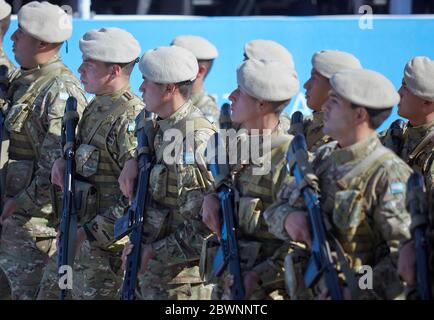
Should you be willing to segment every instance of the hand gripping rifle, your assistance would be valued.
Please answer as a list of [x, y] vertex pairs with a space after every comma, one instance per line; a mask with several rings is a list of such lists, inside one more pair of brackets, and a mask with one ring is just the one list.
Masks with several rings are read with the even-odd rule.
[[342, 300], [343, 296], [337, 271], [331, 253], [330, 244], [328, 240], [324, 221], [320, 207], [320, 196], [317, 190], [319, 190], [318, 183], [313, 177], [316, 178], [309, 162], [305, 137], [302, 135], [297, 135], [293, 140], [287, 153], [287, 165], [288, 171], [295, 177], [297, 185], [302, 186], [302, 192], [307, 208], [312, 234], [312, 243], [310, 260], [306, 271], [304, 275], [304, 280], [306, 287], [311, 288], [317, 283], [319, 279], [323, 276], [330, 295], [333, 300]]
[[[114, 235], [117, 240], [121, 239], [129, 234], [129, 240], [133, 247], [132, 251], [127, 258], [124, 278], [121, 295], [121, 300], [135, 300], [135, 292], [137, 284], [137, 277], [141, 262], [142, 236], [142, 230], [145, 213], [145, 207], [148, 194], [149, 177], [152, 166], [152, 157], [146, 132], [144, 127], [137, 129], [137, 140], [138, 170], [139, 170], [137, 186], [135, 197], [131, 205], [126, 214], [115, 222], [115, 228]], [[146, 118], [150, 117], [150, 114], [146, 114]]]

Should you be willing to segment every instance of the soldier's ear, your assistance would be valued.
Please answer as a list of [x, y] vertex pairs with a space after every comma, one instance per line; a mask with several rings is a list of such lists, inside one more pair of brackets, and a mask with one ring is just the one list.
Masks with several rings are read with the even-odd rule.
[[367, 109], [363, 107], [359, 107], [357, 110], [357, 119], [361, 121], [359, 122], [367, 121], [369, 124], [369, 115]]

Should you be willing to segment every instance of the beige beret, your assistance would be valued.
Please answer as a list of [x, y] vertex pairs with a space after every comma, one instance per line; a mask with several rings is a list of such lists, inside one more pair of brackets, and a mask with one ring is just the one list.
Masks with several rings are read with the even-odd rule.
[[323, 50], [315, 53], [312, 58], [312, 65], [315, 70], [319, 73], [325, 77], [329, 79], [336, 73], [342, 70], [347, 69], [362, 69], [362, 66], [359, 60], [354, 56], [346, 52], [334, 50]]
[[409, 90], [415, 95], [426, 100], [430, 101], [434, 101], [434, 60], [430, 60], [428, 57], [418, 56], [409, 61], [406, 66], [404, 72], [404, 80]]
[[376, 109], [388, 109], [399, 103], [400, 97], [394, 86], [386, 77], [379, 73], [371, 70], [361, 69], [347, 69], [337, 73], [330, 79], [330, 83], [335, 92], [340, 96], [353, 103], [367, 108]]
[[281, 61], [285, 62], [289, 64], [291, 68], [295, 67], [292, 55], [287, 49], [278, 43], [274, 41], [270, 40], [262, 40], [258, 39], [247, 42], [244, 47], [244, 51], [245, 55], [248, 59], [267, 60], [274, 60]]
[[2, 20], [7, 17], [11, 14], [11, 7], [6, 1], [2, 0], [0, 0], [0, 20]]
[[154, 82], [163, 84], [168, 83], [177, 83], [187, 81], [195, 81], [199, 69], [197, 59], [191, 52], [186, 49], [174, 45], [169, 47], [165, 46], [156, 48], [145, 53], [142, 57], [139, 64], [139, 68], [144, 77]]
[[111, 27], [109, 28], [93, 29], [85, 33], [78, 43], [84, 59], [91, 59], [104, 62], [121, 63], [128, 63], [133, 61], [139, 57], [141, 49], [140, 45], [131, 33], [119, 28]]
[[50, 43], [60, 43], [70, 38], [72, 34], [72, 17], [68, 15], [65, 11], [58, 6], [45, 1], [41, 2], [34, 1], [22, 6], [18, 13], [18, 22], [22, 29], [28, 34], [39, 40]]
[[193, 35], [182, 35], [177, 37], [172, 41], [171, 45], [175, 45], [186, 49], [192, 52], [194, 56], [195, 56], [197, 60], [213, 60], [218, 56], [218, 52], [215, 46], [206, 39], [205, 38]]
[[296, 73], [288, 64], [281, 61], [277, 61], [248, 59], [237, 70], [237, 82], [241, 89], [254, 98], [270, 102], [287, 100], [293, 97], [299, 90], [299, 81]]

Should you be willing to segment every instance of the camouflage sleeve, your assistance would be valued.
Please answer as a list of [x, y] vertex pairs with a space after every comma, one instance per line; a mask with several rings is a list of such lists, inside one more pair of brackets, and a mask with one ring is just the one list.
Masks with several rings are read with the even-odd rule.
[[[302, 195], [298, 187], [294, 177], [288, 174], [287, 170], [282, 170], [281, 179], [281, 184], [277, 191], [276, 199], [274, 203], [264, 211], [264, 217], [268, 226], [269, 232], [278, 238], [284, 240], [291, 240], [284, 227], [285, 220], [290, 213], [295, 211], [306, 210], [306, 206]], [[324, 147], [320, 147], [315, 154], [308, 153], [314, 169], [323, 158], [325, 154]]]
[[167, 262], [167, 264], [176, 264], [199, 258], [203, 240], [207, 236], [212, 232], [203, 223], [200, 213], [204, 195], [213, 189], [212, 176], [206, 167], [204, 152], [207, 142], [214, 131], [207, 129], [204, 129], [195, 131], [195, 144], [197, 147], [195, 154], [195, 164], [177, 164], [179, 192], [179, 199], [178, 201], [180, 214], [187, 219], [175, 231], [164, 238], [152, 243], [153, 248], [159, 257]]
[[[133, 112], [127, 113], [127, 115], [119, 118], [113, 126], [107, 137], [107, 144], [108, 150], [120, 168], [122, 169], [126, 161], [133, 158], [133, 154], [137, 144], [137, 140], [134, 133], [135, 129], [135, 119], [141, 108], [138, 104]], [[114, 222], [123, 215], [128, 206], [128, 201], [124, 196], [120, 196], [118, 202], [103, 212], [99, 213], [92, 219], [85, 224], [83, 226], [89, 240], [102, 248], [106, 248], [115, 242], [114, 235]]]
[[263, 215], [265, 220], [268, 227], [269, 232], [278, 238], [282, 240], [291, 240], [289, 236], [284, 227], [285, 220], [290, 213], [295, 211], [304, 209], [304, 203], [301, 197], [295, 181], [292, 177], [288, 182], [285, 183], [284, 182], [277, 195], [277, 200], [265, 210]]
[[372, 296], [369, 298], [393, 299], [402, 291], [402, 284], [397, 274], [396, 266], [398, 255], [398, 248], [401, 241], [410, 239], [409, 224], [410, 226], [410, 216], [406, 208], [405, 202], [406, 188], [406, 182], [411, 173], [411, 169], [400, 160], [393, 159], [386, 162], [384, 165], [385, 170], [382, 171], [377, 184], [370, 189], [369, 184], [367, 190], [375, 190], [377, 195], [381, 195], [374, 204], [373, 220], [374, 230], [378, 230], [383, 240], [387, 243], [389, 254], [383, 254], [383, 256], [373, 267], [373, 290], [365, 290], [364, 296]]
[[40, 156], [37, 162], [37, 168], [33, 178], [28, 187], [16, 195], [15, 199], [19, 207], [28, 211], [40, 209], [42, 206], [50, 202], [50, 190], [51, 184], [50, 179], [51, 169], [54, 161], [62, 156], [61, 136], [62, 120], [63, 115], [67, 98], [71, 95], [77, 98], [77, 110], [80, 116], [85, 108], [86, 100], [82, 91], [72, 83], [63, 82], [56, 80], [47, 92], [43, 100], [45, 105], [42, 109], [46, 110], [46, 122], [47, 128], [39, 150]]

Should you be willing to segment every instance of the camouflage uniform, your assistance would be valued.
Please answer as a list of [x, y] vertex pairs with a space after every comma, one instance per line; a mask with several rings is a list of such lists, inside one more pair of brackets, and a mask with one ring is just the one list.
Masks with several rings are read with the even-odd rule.
[[69, 69], [61, 62], [59, 58], [55, 57], [48, 63], [32, 70], [21, 70], [21, 75], [11, 83], [10, 90], [11, 105], [5, 120], [5, 127], [8, 132], [10, 140], [9, 153], [9, 160], [7, 169], [4, 196], [14, 198], [20, 209], [4, 222], [0, 248], [0, 268], [5, 272], [12, 290], [12, 299], [30, 299], [34, 298], [45, 265], [55, 249], [53, 244], [56, 233], [52, 225], [54, 216], [50, 202], [50, 175], [52, 164], [61, 154], [61, 123], [66, 101], [70, 94], [78, 99], [78, 112], [81, 113], [85, 104], [85, 98], [78, 81]]
[[[293, 137], [279, 126], [271, 134], [271, 151], [266, 154], [260, 153], [263, 158], [261, 162], [251, 161], [246, 164], [242, 164], [240, 156], [241, 154], [240, 145], [250, 140], [250, 144], [257, 143], [258, 138], [242, 133], [237, 136], [238, 142], [237, 165], [230, 165], [235, 191], [237, 221], [239, 227], [237, 237], [241, 262], [241, 272], [253, 271], [259, 274], [261, 285], [255, 288], [250, 299], [281, 299], [286, 297], [283, 273], [283, 261], [289, 249], [288, 243], [282, 241], [269, 232], [263, 216], [264, 210], [277, 200], [277, 192], [282, 184], [288, 182], [289, 177], [286, 167], [286, 152]], [[208, 279], [211, 277], [211, 264], [218, 243], [214, 243], [214, 246], [209, 245], [208, 255], [202, 257], [201, 265], [207, 264]], [[222, 292], [225, 273], [220, 277], [218, 286], [213, 298], [225, 298]], [[267, 173], [259, 174], [253, 170], [260, 168], [256, 164], [266, 162], [271, 165], [270, 169]]]
[[191, 102], [200, 110], [211, 123], [218, 125], [219, 120], [220, 110], [217, 105], [215, 99], [203, 90], [192, 94], [191, 98]]
[[[428, 198], [430, 202], [431, 213], [432, 215], [433, 209], [432, 197], [434, 188], [434, 162], [433, 164], [434, 156], [434, 120], [433, 122], [416, 127], [414, 127], [409, 124], [406, 125], [400, 144], [402, 146], [400, 150], [397, 150], [397, 154], [415, 171], [421, 172], [424, 177], [425, 183], [428, 193]], [[388, 141], [391, 139], [390, 128], [382, 139], [383, 145], [388, 145]]]
[[[78, 138], [80, 143], [76, 152], [76, 194], [82, 192], [81, 202], [86, 204], [79, 209], [79, 225], [85, 230], [87, 238], [75, 260], [72, 299], [115, 299], [122, 282], [122, 275], [120, 256], [125, 241], [114, 241], [114, 221], [123, 215], [128, 206], [128, 202], [119, 189], [117, 180], [125, 162], [132, 159], [137, 143], [134, 134], [135, 124], [134, 120], [144, 106], [142, 100], [131, 92], [129, 88], [125, 88], [114, 93], [95, 97], [85, 110], [78, 126]], [[57, 299], [59, 295], [57, 272], [57, 256], [53, 256], [46, 270], [42, 279], [38, 299]]]
[[[355, 271], [362, 265], [370, 265], [373, 270], [373, 290], [357, 291], [358, 299], [392, 299], [402, 293], [402, 285], [396, 273], [397, 250], [399, 242], [411, 238], [408, 230], [410, 217], [405, 207], [405, 188], [411, 169], [391, 151], [383, 147], [375, 134], [347, 148], [339, 148], [336, 141], [323, 146], [316, 151], [312, 165], [315, 173], [318, 177], [321, 191], [321, 206], [330, 226], [330, 231], [340, 243], [349, 261], [349, 267]], [[305, 205], [294, 182], [290, 182], [279, 193], [279, 201], [268, 208], [264, 215], [271, 232], [282, 239], [290, 239], [284, 227], [284, 221], [291, 212], [298, 210], [305, 210]], [[298, 286], [293, 282], [289, 287]]]
[[[149, 261], [145, 273], [139, 276], [139, 297], [143, 299], [209, 299], [211, 294], [211, 286], [205, 286], [199, 272], [199, 258], [204, 238], [209, 235], [209, 231], [202, 222], [200, 214], [204, 193], [212, 190], [212, 178], [205, 165], [204, 152], [207, 142], [216, 129], [189, 100], [172, 115], [165, 119], [156, 119], [156, 134], [152, 145], [155, 151], [156, 159], [150, 174], [149, 186], [150, 200], [146, 207], [147, 209], [144, 225], [143, 242], [151, 244], [156, 253], [155, 257]], [[172, 165], [163, 160], [163, 153], [165, 149], [171, 142], [163, 141], [163, 136], [171, 129], [179, 129], [186, 138], [186, 127], [192, 120], [194, 124], [194, 132], [193, 137], [195, 148], [195, 158], [193, 163], [193, 151], [187, 148], [185, 141], [176, 144], [176, 149], [183, 147], [182, 158]]]
[[[323, 112], [316, 111], [310, 116], [304, 119], [303, 124], [303, 133], [306, 137], [307, 147], [310, 152], [315, 152], [319, 147], [332, 141], [332, 138], [328, 136], [323, 133]], [[289, 132], [294, 135], [296, 134], [295, 130], [291, 130], [290, 128]]]
[[[397, 154], [415, 171], [419, 172], [423, 175], [427, 192], [428, 205], [431, 224], [434, 222], [434, 202], [433, 202], [434, 186], [434, 121], [420, 126], [414, 127], [407, 123], [400, 143], [400, 150], [396, 150]], [[382, 138], [382, 143], [385, 145], [392, 145], [392, 140], [391, 129], [389, 129]], [[434, 255], [431, 253], [431, 270], [434, 270]], [[431, 230], [431, 243], [434, 243], [434, 229]]]

